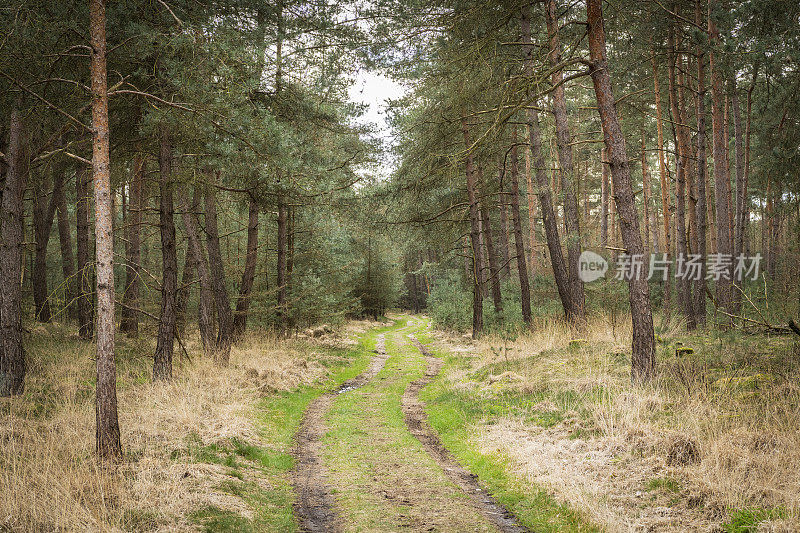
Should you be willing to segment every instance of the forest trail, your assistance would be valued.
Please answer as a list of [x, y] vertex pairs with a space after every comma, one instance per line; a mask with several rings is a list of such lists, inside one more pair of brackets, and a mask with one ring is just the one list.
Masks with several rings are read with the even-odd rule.
[[438, 375], [442, 363], [415, 337], [427, 328], [424, 321], [404, 316], [396, 319], [394, 325], [377, 338], [374, 357], [366, 371], [333, 391], [321, 396], [308, 407], [299, 431], [294, 452], [297, 465], [292, 477], [297, 499], [295, 510], [302, 531], [336, 531], [359, 530], [382, 531], [487, 531], [520, 532], [526, 530], [478, 484], [477, 478], [455, 461], [428, 424], [423, 404], [418, 397], [420, 390]]

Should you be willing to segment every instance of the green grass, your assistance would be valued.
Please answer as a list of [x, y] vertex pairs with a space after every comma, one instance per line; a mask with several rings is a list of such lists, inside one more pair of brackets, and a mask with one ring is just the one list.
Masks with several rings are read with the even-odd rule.
[[[331, 375], [324, 383], [313, 386], [304, 386], [292, 391], [276, 393], [259, 401], [256, 407], [257, 426], [263, 445], [256, 445], [237, 438], [232, 438], [222, 444], [203, 444], [196, 436], [188, 438], [186, 448], [174, 451], [173, 456], [189, 455], [194, 461], [228, 466], [231, 479], [221, 483], [217, 488], [240, 498], [250, 506], [254, 513], [251, 519], [230, 511], [210, 505], [190, 514], [190, 519], [209, 532], [228, 531], [232, 532], [297, 531], [298, 526], [291, 509], [295, 498], [289, 474], [295, 463], [291, 453], [294, 437], [302, 420], [303, 414], [310, 402], [320, 395], [339, 386], [343, 382], [363, 372], [371, 357], [375, 337], [387, 327], [366, 332], [358, 346], [350, 350], [327, 349], [328, 355], [336, 355], [328, 365]], [[263, 483], [253, 483], [245, 466], [256, 470]]]
[[[471, 440], [469, 428], [475, 424], [490, 424], [499, 418], [511, 414], [539, 418], [536, 422], [549, 427], [563, 416], [561, 412], [549, 413], [536, 413], [531, 411], [531, 406], [543, 398], [538, 395], [524, 395], [518, 392], [502, 391], [496, 398], [488, 399], [479, 398], [467, 392], [448, 389], [447, 372], [463, 366], [463, 358], [441, 353], [436, 354], [445, 359], [445, 365], [437, 378], [422, 391], [421, 397], [426, 403], [429, 423], [437, 431], [442, 442], [459, 462], [479, 478], [482, 485], [490, 491], [498, 501], [515, 514], [521, 523], [537, 532], [554, 532], [569, 531], [576, 532], [599, 531], [598, 527], [591, 524], [579, 513], [564, 504], [557, 502], [543, 489], [510, 474], [511, 467], [503, 456], [496, 454], [481, 454]], [[561, 398], [561, 404], [569, 403], [567, 398]]]
[[724, 531], [731, 533], [755, 533], [758, 529], [759, 524], [764, 521], [781, 518], [785, 517], [786, 513], [785, 509], [781, 507], [767, 509], [761, 508], [749, 508], [731, 512], [729, 521], [722, 525]]

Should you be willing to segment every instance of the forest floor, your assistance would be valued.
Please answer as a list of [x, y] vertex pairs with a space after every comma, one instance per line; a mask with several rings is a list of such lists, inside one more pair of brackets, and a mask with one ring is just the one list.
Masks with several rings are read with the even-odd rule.
[[[649, 387], [635, 389], [629, 382], [628, 331], [598, 316], [583, 339], [576, 339], [557, 322], [544, 322], [515, 341], [489, 336], [479, 341], [435, 331], [424, 316], [394, 315], [391, 322], [351, 322], [337, 334], [281, 341], [257, 331], [233, 349], [230, 366], [222, 370], [200, 356], [178, 358], [173, 383], [149, 384], [151, 336], [118, 340], [119, 392], [125, 463], [114, 469], [99, 469], [93, 458], [93, 349], [59, 324], [32, 327], [26, 394], [0, 404], [0, 531], [91, 530], [156, 531], [401, 531], [800, 531], [800, 360], [797, 342], [789, 338], [710, 332], [689, 335], [679, 328], [659, 333], [659, 379]], [[188, 354], [200, 354], [199, 340], [189, 335]], [[692, 354], [676, 355], [675, 348], [693, 348]]]

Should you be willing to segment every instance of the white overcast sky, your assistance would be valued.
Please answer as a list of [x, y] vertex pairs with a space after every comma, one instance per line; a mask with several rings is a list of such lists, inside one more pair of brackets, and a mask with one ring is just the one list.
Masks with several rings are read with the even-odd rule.
[[[387, 100], [399, 98], [405, 94], [405, 88], [399, 84], [382, 74], [364, 69], [356, 74], [355, 83], [350, 87], [349, 96], [352, 102], [366, 103], [370, 106], [358, 122], [375, 124], [378, 129], [379, 135], [385, 145], [389, 147], [392, 141], [392, 135], [387, 119]], [[382, 174], [393, 171], [393, 163], [387, 159], [379, 166]]]

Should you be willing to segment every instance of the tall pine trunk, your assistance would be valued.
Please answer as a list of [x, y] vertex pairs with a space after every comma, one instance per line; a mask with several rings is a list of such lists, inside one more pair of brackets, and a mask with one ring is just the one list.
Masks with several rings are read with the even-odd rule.
[[609, 215], [610, 189], [608, 167], [607, 163], [608, 159], [605, 147], [601, 149], [601, 210], [600, 233], [600, 241], [601, 247], [606, 248], [609, 244], [608, 236], [609, 232]]
[[480, 215], [476, 190], [476, 174], [472, 154], [469, 150], [471, 146], [470, 134], [466, 119], [462, 117], [461, 124], [465, 147], [468, 151], [466, 157], [466, 181], [469, 205], [471, 254], [472, 254], [472, 270], [471, 275], [473, 287], [473, 306], [472, 337], [477, 338], [483, 333], [483, 287], [482, 272], [483, 268], [482, 251], [480, 241]]
[[182, 218], [188, 242], [187, 254], [191, 254], [196, 265], [199, 281], [198, 325], [205, 354], [212, 357], [215, 352], [215, 346], [213, 312], [214, 303], [211, 276], [200, 236], [199, 225], [197, 219], [197, 211], [199, 207], [199, 200], [198, 189], [195, 189], [193, 201], [189, 202], [187, 195], [180, 186], [177, 190], [178, 198], [182, 208]]
[[[216, 187], [214, 182], [208, 184], [205, 196], [205, 217], [209, 265], [218, 321], [218, 327], [216, 345], [216, 360], [223, 365], [227, 365], [229, 361], [233, 330], [232, 315], [226, 284], [226, 279], [219, 238], [216, 203]], [[210, 172], [208, 176], [214, 176]]]
[[23, 241], [23, 197], [27, 175], [27, 167], [23, 136], [23, 129], [20, 113], [21, 98], [11, 110], [6, 160], [8, 166], [5, 175], [5, 181], [2, 191], [2, 202], [0, 231], [0, 396], [9, 396], [23, 393], [26, 369], [25, 352], [23, 346], [21, 304], [21, 273]]
[[[479, 207], [481, 219], [481, 225], [489, 270], [489, 280], [495, 312], [499, 315], [503, 312], [502, 303], [502, 298], [500, 286], [499, 271], [498, 263], [489, 213], [485, 202], [479, 202]], [[478, 169], [479, 175], [481, 171]]]
[[[575, 312], [575, 307], [571, 298], [571, 292], [568, 286], [569, 280], [562, 250], [549, 180], [546, 171], [543, 153], [538, 111], [532, 107], [527, 107], [527, 123], [531, 154], [538, 189], [537, 194], [539, 199], [546, 239], [555, 281], [566, 319], [573, 324], [579, 324], [579, 319]], [[525, 7], [521, 11], [520, 24], [522, 36], [525, 74], [532, 77], [533, 73], [533, 65], [531, 36], [529, 8]]]
[[92, 117], [93, 147], [92, 161], [95, 205], [97, 292], [98, 313], [96, 338], [97, 342], [96, 365], [96, 430], [97, 450], [100, 457], [113, 460], [121, 460], [122, 453], [117, 412], [115, 357], [114, 348], [115, 321], [114, 316], [113, 223], [114, 219], [110, 178], [110, 150], [106, 58], [106, 21], [104, 0], [90, 0]]
[[55, 199], [57, 206], [57, 221], [61, 259], [62, 272], [64, 281], [63, 285], [66, 304], [65, 312], [69, 318], [77, 318], [77, 313], [76, 300], [77, 296], [75, 274], [75, 267], [73, 253], [70, 223], [63, 183], [59, 190], [54, 190], [54, 194], [58, 194]]
[[[696, 138], [697, 148], [697, 202], [696, 206], [697, 214], [697, 248], [696, 253], [700, 255], [700, 274], [695, 282], [695, 286], [693, 295], [694, 309], [697, 324], [703, 326], [706, 322], [706, 297], [705, 264], [707, 252], [707, 193], [706, 189], [707, 179], [706, 126], [705, 97], [706, 92], [705, 81], [705, 53], [702, 45], [697, 46], [697, 83], [696, 106], [697, 134]], [[701, 0], [696, 0], [695, 9], [695, 22], [699, 27], [702, 22]]]
[[[680, 112], [676, 72], [677, 64], [679, 58], [676, 52], [674, 36], [674, 28], [670, 27], [667, 40], [668, 54], [668, 87], [671, 116], [675, 129], [677, 154], [676, 173], [676, 211], [675, 215], [676, 251], [678, 261], [687, 260], [688, 254], [686, 220], [686, 177], [688, 165], [688, 133]], [[693, 330], [695, 323], [689, 280], [684, 276], [678, 276], [676, 283], [678, 306], [686, 319], [688, 328]]]
[[146, 169], [146, 164], [143, 156], [137, 155], [134, 160], [128, 205], [128, 214], [126, 226], [127, 242], [126, 250], [127, 252], [125, 288], [122, 302], [121, 313], [120, 330], [131, 337], [136, 337], [138, 333], [138, 319], [139, 291], [141, 271], [141, 235], [143, 196], [143, 182]]
[[176, 299], [176, 330], [179, 335], [184, 334], [186, 323], [186, 313], [191, 295], [191, 290], [192, 286], [195, 282], [197, 266], [195, 257], [188, 246], [185, 255], [180, 284]]
[[258, 238], [258, 225], [259, 211], [258, 206], [252, 197], [249, 202], [248, 211], [248, 225], [245, 267], [243, 271], [239, 294], [237, 301], [233, 327], [235, 337], [240, 338], [245, 333], [247, 322], [251, 291], [254, 282], [257, 258]]
[[78, 273], [78, 312], [79, 334], [81, 339], [88, 340], [92, 338], [94, 329], [93, 316], [93, 300], [91, 287], [92, 265], [90, 261], [89, 210], [90, 200], [88, 190], [88, 182], [92, 178], [84, 169], [80, 169], [76, 175], [76, 248]]
[[[662, 212], [664, 253], [672, 259], [670, 211], [670, 203], [667, 167], [664, 150], [663, 123], [661, 105], [660, 85], [657, 61], [653, 50], [653, 62], [654, 96], [656, 112], [658, 153], [660, 182], [662, 205]], [[671, 312], [671, 272], [668, 271], [664, 282], [663, 311], [668, 319]]]
[[276, 280], [277, 286], [277, 313], [279, 324], [280, 335], [284, 338], [287, 334], [288, 307], [287, 292], [287, 244], [288, 238], [288, 209], [285, 202], [285, 198], [281, 197], [278, 202], [277, 225], [277, 276]]
[[172, 187], [172, 150], [171, 141], [167, 132], [162, 130], [160, 137], [159, 168], [159, 188], [160, 198], [159, 211], [161, 242], [162, 262], [161, 313], [153, 369], [153, 381], [170, 380], [172, 376], [172, 365], [176, 327], [177, 258], [175, 235], [173, 194]]
[[531, 311], [530, 290], [530, 286], [526, 262], [519, 199], [518, 161], [517, 138], [516, 125], [513, 126], [510, 175], [511, 187], [511, 209], [516, 257], [520, 287], [521, 309], [523, 321], [530, 326], [532, 322]]
[[548, 0], [545, 10], [547, 28], [549, 36], [550, 52], [549, 57], [554, 69], [552, 76], [553, 90], [552, 94], [561, 187], [564, 193], [565, 243], [567, 251], [568, 288], [570, 295], [572, 322], [581, 334], [585, 331], [586, 323], [585, 294], [583, 284], [579, 276], [579, 261], [582, 243], [579, 213], [575, 183], [576, 175], [574, 169], [571, 134], [568, 120], [562, 70], [558, 67], [562, 61], [556, 5], [556, 0]]
[[[712, 112], [713, 146], [716, 217], [716, 252], [725, 256], [733, 254], [732, 239], [730, 228], [730, 222], [731, 218], [728, 192], [730, 188], [728, 172], [728, 159], [725, 139], [724, 98], [721, 67], [719, 53], [713, 49], [720, 46], [719, 32], [714, 21], [715, 0], [709, 0], [709, 12], [708, 27], [711, 43], [710, 60], [712, 99]], [[732, 293], [731, 268], [722, 264], [722, 274], [716, 282], [717, 305], [727, 311], [731, 310]]]
[[[633, 255], [644, 253], [633, 192], [625, 139], [619, 123], [608, 66], [602, 12], [602, 0], [587, 0], [587, 15], [590, 58], [590, 73], [594, 86], [613, 182], [623, 244], [628, 254]], [[631, 276], [628, 282], [633, 331], [632, 356], [632, 380], [636, 383], [647, 382], [655, 376], [655, 351], [653, 322], [648, 282], [645, 277]]]
[[36, 312], [36, 320], [46, 323], [51, 321], [52, 317], [47, 280], [48, 269], [47, 264], [47, 253], [50, 235], [57, 207], [56, 199], [58, 195], [57, 190], [63, 189], [64, 177], [62, 164], [56, 164], [53, 174], [53, 188], [48, 202], [45, 185], [40, 181], [34, 188], [36, 192], [33, 213], [34, 236], [36, 241], [34, 265], [31, 278]]
[[[745, 229], [749, 215], [749, 210], [745, 169], [744, 141], [743, 136], [741, 115], [738, 96], [738, 89], [735, 72], [731, 77], [729, 83], [729, 91], [731, 95], [731, 104], [733, 113], [734, 131], [735, 161], [736, 192], [735, 197], [735, 226], [733, 256], [734, 263], [743, 254], [744, 248]], [[732, 305], [733, 313], [740, 314], [742, 299], [742, 282], [734, 276], [733, 285], [737, 288], [732, 294]]]

